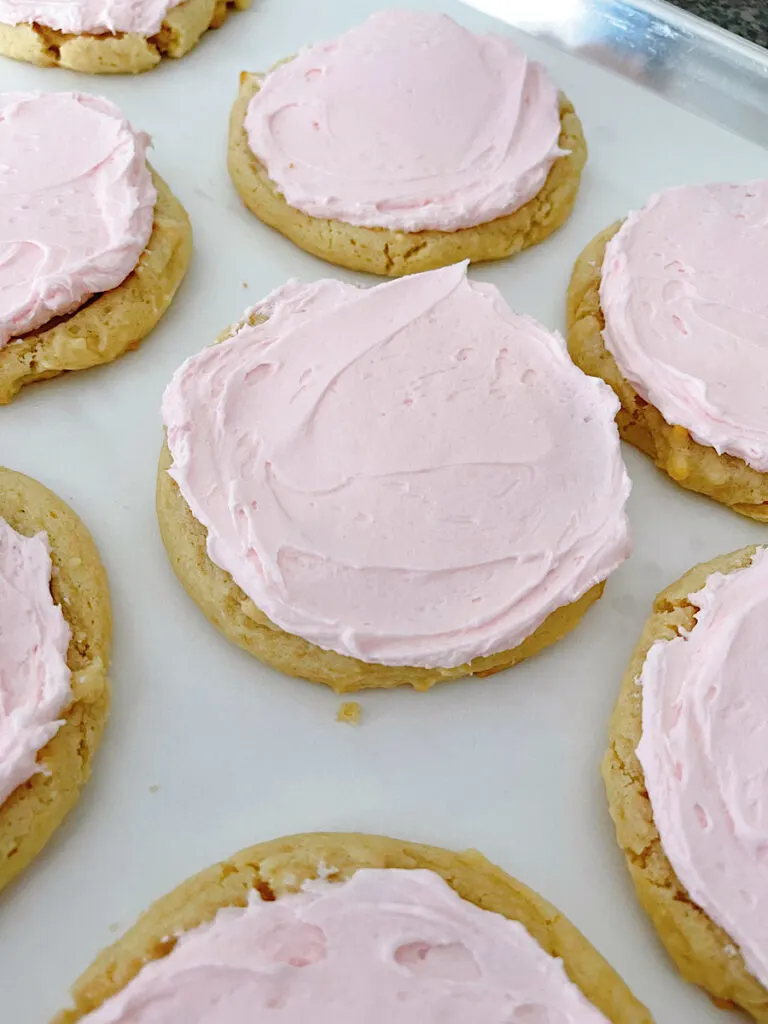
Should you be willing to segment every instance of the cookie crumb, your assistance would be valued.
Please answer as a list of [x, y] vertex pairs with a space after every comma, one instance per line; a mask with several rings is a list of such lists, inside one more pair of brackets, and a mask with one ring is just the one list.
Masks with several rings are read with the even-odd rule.
[[242, 287], [246, 289], [248, 288], [248, 283], [243, 281], [242, 283]]
[[149, 786], [149, 792], [151, 793], [155, 793], [160, 789], [159, 785], [155, 784], [153, 784]]
[[345, 724], [356, 726], [360, 725], [362, 714], [362, 708], [359, 702], [343, 702], [339, 707], [336, 717], [336, 721]]

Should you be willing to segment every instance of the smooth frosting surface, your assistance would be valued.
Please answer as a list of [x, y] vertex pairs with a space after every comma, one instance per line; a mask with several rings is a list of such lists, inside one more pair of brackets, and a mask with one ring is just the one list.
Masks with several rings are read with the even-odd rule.
[[133, 130], [117, 107], [102, 98], [79, 93], [0, 93], [0, 349], [13, 339], [81, 306], [91, 295], [115, 288], [133, 271], [152, 231], [156, 193], [145, 157], [150, 138]]
[[768, 549], [760, 548], [748, 568], [728, 574], [712, 573], [703, 589], [688, 598], [698, 610], [693, 631], [670, 641], [659, 641], [650, 649], [642, 671], [642, 738], [637, 750], [663, 849], [690, 896], [738, 945], [749, 970], [764, 986], [768, 986], [768, 638]]
[[159, 32], [166, 14], [171, 8], [177, 6], [183, 0], [0, 0], [0, 22], [11, 25], [26, 23], [36, 23], [69, 34], [134, 33], [145, 36], [151, 36]]
[[685, 427], [697, 442], [741, 459], [758, 471], [768, 472], [768, 295], [765, 272], [768, 261], [768, 180], [744, 185], [720, 184], [669, 189], [653, 197], [641, 211], [631, 214], [608, 245], [603, 266], [600, 296], [606, 324], [603, 336], [622, 373], [644, 399], [657, 407], [668, 423]]
[[513, 313], [493, 286], [468, 281], [465, 263], [442, 269], [363, 289], [335, 280], [286, 284], [251, 311], [267, 322], [241, 328], [234, 337], [191, 358], [176, 372], [163, 398], [163, 417], [173, 461], [171, 473], [196, 518], [208, 529], [208, 554], [278, 626], [326, 649], [385, 665], [448, 667], [519, 645], [556, 608], [576, 600], [621, 563], [629, 551], [624, 507], [629, 491], [613, 419], [618, 404], [609, 387], [574, 367], [560, 338], [531, 319]]
[[66, 661], [70, 631], [61, 611], [54, 603], [50, 588], [52, 569], [47, 538], [43, 533], [28, 538], [18, 534], [0, 517], [0, 806], [15, 789], [38, 771], [37, 754], [56, 733], [62, 723], [58, 718], [71, 697], [70, 674]]
[[609, 1024], [568, 978], [561, 961], [550, 957], [520, 924], [464, 901], [438, 876], [425, 870], [361, 869], [346, 883], [309, 882], [302, 892], [265, 903], [255, 896], [245, 909], [221, 909], [212, 923], [182, 935], [171, 954], [147, 965], [127, 987], [85, 1018], [91, 1024], [254, 1024], [274, 1020], [286, 1024], [339, 1024], [340, 1020], [370, 1024], [424, 1024], [428, 1021], [455, 1024]]
[[245, 121], [249, 145], [288, 204], [310, 215], [360, 225], [412, 231], [435, 229], [448, 231], [484, 223], [518, 209], [540, 191], [555, 160], [563, 154], [557, 145], [561, 129], [558, 92], [542, 67], [531, 61], [505, 36], [473, 34], [445, 15], [391, 10], [378, 13], [336, 40], [309, 48], [267, 74], [249, 105]]

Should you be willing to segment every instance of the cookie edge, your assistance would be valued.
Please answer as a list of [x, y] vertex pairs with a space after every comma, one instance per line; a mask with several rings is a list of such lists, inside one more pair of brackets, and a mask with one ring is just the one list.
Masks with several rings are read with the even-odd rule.
[[736, 456], [718, 454], [713, 448], [698, 444], [684, 427], [667, 423], [659, 410], [642, 398], [622, 375], [614, 358], [605, 345], [602, 334], [605, 324], [599, 294], [605, 251], [608, 243], [622, 225], [620, 220], [602, 231], [589, 243], [576, 260], [567, 294], [567, 345], [572, 359], [585, 373], [603, 379], [615, 392], [622, 405], [616, 419], [621, 438], [651, 457], [658, 468], [683, 488], [702, 494], [753, 520], [768, 523], [768, 474], [761, 473]]
[[695, 608], [688, 600], [690, 595], [702, 589], [712, 572], [729, 573], [749, 566], [758, 546], [753, 545], [695, 566], [658, 594], [621, 683], [620, 694], [610, 721], [608, 750], [602, 762], [602, 773], [618, 845], [623, 852], [639, 901], [653, 923], [662, 942], [685, 979], [705, 990], [721, 1008], [743, 1007], [760, 1022], [768, 1022], [768, 991], [749, 973], [742, 956], [729, 936], [690, 898], [664, 852], [645, 785], [645, 778], [636, 751], [642, 732], [642, 693], [638, 682], [649, 648], [658, 640], [669, 640], [695, 627]]
[[[73, 510], [48, 488], [25, 475], [0, 467], [0, 515], [18, 532], [29, 537], [43, 529], [48, 534], [53, 568], [52, 591], [73, 634], [66, 659], [72, 674], [73, 699], [63, 715], [64, 724], [37, 756], [52, 774], [38, 773], [16, 788], [0, 806], [0, 891], [11, 882], [40, 852], [76, 802], [91, 772], [92, 760], [100, 742], [109, 712], [108, 672], [111, 643], [111, 608], [107, 576], [88, 530]], [[19, 822], [33, 826], [19, 835], [15, 834]], [[8, 853], [3, 849], [9, 836], [14, 847]]]
[[208, 30], [220, 28], [232, 10], [247, 10], [252, 0], [186, 0], [167, 12], [160, 31], [154, 36], [148, 37], [133, 33], [95, 34], [67, 34], [36, 23], [23, 23], [16, 25], [0, 24], [0, 55], [42, 67], [57, 67], [88, 74], [137, 74], [150, 70], [166, 58], [181, 58], [193, 49]]
[[382, 228], [356, 227], [345, 222], [313, 217], [289, 205], [269, 179], [266, 171], [250, 150], [244, 125], [248, 104], [259, 88], [259, 75], [243, 72], [240, 77], [240, 88], [230, 116], [228, 151], [228, 167], [234, 185], [246, 207], [267, 225], [277, 230], [300, 248], [330, 263], [350, 269], [387, 277], [396, 277], [444, 267], [466, 259], [475, 262], [503, 259], [541, 242], [563, 225], [570, 215], [579, 189], [581, 174], [587, 160], [587, 145], [580, 121], [568, 99], [560, 93], [561, 132], [558, 145], [568, 153], [555, 161], [540, 192], [516, 211], [480, 225], [449, 232], [435, 231], [405, 232]]
[[287, 837], [253, 846], [197, 874], [154, 903], [127, 934], [102, 953], [73, 986], [74, 1008], [60, 1013], [52, 1024], [74, 1024], [126, 985], [147, 962], [167, 956], [180, 934], [211, 920], [220, 908], [245, 905], [254, 890], [267, 901], [299, 889], [306, 879], [324, 877], [341, 882], [361, 868], [423, 868], [437, 872], [463, 899], [522, 923], [533, 937], [550, 955], [562, 958], [569, 977], [614, 1024], [653, 1024], [647, 1010], [638, 1002], [621, 979], [577, 929], [547, 901], [475, 852], [453, 853], [444, 849], [377, 836], [357, 834], [314, 833]]
[[[192, 229], [185, 209], [162, 178], [150, 167], [157, 194], [152, 232], [135, 268], [119, 286], [97, 296], [69, 315], [54, 319], [50, 324], [10, 342], [0, 350], [0, 405], [9, 404], [24, 386], [71, 372], [107, 364], [136, 348], [154, 328], [170, 306], [186, 274], [192, 253]], [[120, 315], [118, 326], [109, 328], [110, 312], [117, 310]]]

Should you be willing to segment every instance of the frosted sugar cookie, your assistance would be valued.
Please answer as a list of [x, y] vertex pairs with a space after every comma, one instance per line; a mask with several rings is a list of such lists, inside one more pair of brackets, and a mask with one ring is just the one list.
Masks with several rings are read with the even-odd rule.
[[751, 547], [698, 566], [659, 595], [627, 671], [612, 722], [610, 747], [603, 766], [612, 817], [640, 900], [684, 977], [707, 990], [719, 1005], [741, 1007], [763, 1024], [768, 1021], [768, 667], [768, 549]]
[[572, 357], [582, 369], [609, 382], [622, 402], [617, 420], [621, 436], [651, 456], [659, 467], [681, 486], [706, 495], [755, 520], [768, 521], [768, 346], [765, 339], [768, 310], [765, 269], [768, 264], [768, 181], [744, 185], [721, 184], [670, 189], [653, 197], [643, 209], [598, 235], [583, 252], [575, 266], [568, 296], [568, 342]]
[[529, 318], [514, 314], [494, 287], [469, 281], [461, 264], [364, 289], [332, 280], [283, 286], [254, 308], [225, 341], [188, 360], [175, 374], [162, 400], [167, 442], [159, 465], [158, 508], [161, 531], [176, 573], [205, 614], [233, 641], [283, 671], [344, 690], [405, 684], [424, 690], [440, 680], [499, 671], [535, 653], [573, 628], [629, 551], [625, 504], [629, 491], [615, 425], [616, 399], [605, 385], [574, 368], [562, 339]]
[[85, 73], [139, 73], [154, 67], [165, 57], [179, 58], [188, 53], [207, 30], [221, 27], [231, 10], [246, 10], [252, 0], [87, 0], [0, 0], [0, 54], [45, 67], [57, 66]]
[[381, 12], [333, 42], [312, 46], [263, 76], [244, 73], [230, 124], [229, 170], [247, 208], [309, 253], [351, 269], [392, 276], [433, 269], [467, 259], [477, 261], [504, 258], [545, 239], [567, 219], [574, 202], [587, 152], [579, 119], [541, 66], [529, 60], [506, 36], [474, 34], [444, 15], [393, 10]]
[[651, 1016], [574, 926], [542, 898], [473, 851], [463, 854], [376, 836], [310, 833], [253, 846], [192, 878], [153, 905], [124, 937], [101, 955], [73, 987], [73, 1008], [58, 1015], [54, 1024], [147, 1024], [161, 1020], [166, 1024], [259, 1023], [279, 1018], [290, 1024], [311, 1020], [317, 1024], [335, 1024], [344, 1011], [354, 1020], [422, 1024], [426, 1020], [479, 1024], [532, 1024], [536, 1021], [569, 1024], [651, 1024]]
[[166, 311], [186, 271], [191, 251], [191, 231], [185, 210], [147, 163], [148, 136], [134, 131], [117, 107], [102, 98], [78, 93], [0, 93], [0, 405], [9, 402], [24, 384], [109, 362], [138, 345]]
[[109, 699], [107, 676], [111, 629], [110, 603], [106, 577], [90, 535], [71, 509], [38, 482], [0, 467], [0, 890], [39, 852], [77, 800], [81, 788], [87, 780], [107, 716]]

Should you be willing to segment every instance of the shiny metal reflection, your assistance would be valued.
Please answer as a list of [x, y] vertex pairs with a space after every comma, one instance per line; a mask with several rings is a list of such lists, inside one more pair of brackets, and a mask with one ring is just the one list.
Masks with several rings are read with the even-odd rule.
[[721, 123], [741, 135], [768, 147], [768, 51], [660, 0], [462, 0], [468, 4], [558, 48], [634, 80], [685, 109]]

